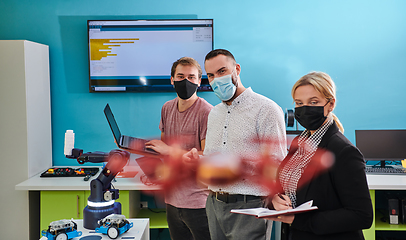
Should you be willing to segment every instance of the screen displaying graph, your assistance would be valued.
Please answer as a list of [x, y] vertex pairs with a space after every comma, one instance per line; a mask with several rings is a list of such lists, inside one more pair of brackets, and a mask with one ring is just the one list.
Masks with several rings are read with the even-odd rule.
[[[213, 49], [213, 20], [150, 20], [88, 21], [90, 92], [105, 91], [173, 91], [173, 87], [170, 82], [170, 72], [173, 62], [184, 56], [192, 57], [198, 61], [204, 70], [204, 56]], [[212, 90], [203, 71], [203, 82], [200, 90]]]
[[109, 56], [117, 56], [117, 54], [112, 53], [113, 48], [122, 46], [124, 44], [135, 44], [134, 40], [139, 40], [138, 38], [134, 38], [134, 39], [90, 39], [90, 60], [93, 61], [98, 61], [102, 60], [103, 56], [105, 58]]

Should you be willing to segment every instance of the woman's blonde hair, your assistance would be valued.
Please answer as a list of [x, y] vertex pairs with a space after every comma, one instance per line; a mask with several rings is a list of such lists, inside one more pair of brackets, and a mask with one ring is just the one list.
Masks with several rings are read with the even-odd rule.
[[[332, 99], [336, 100], [336, 87], [333, 81], [329, 75], [323, 72], [310, 72], [299, 79], [294, 85], [291, 92], [292, 98], [294, 98], [294, 94], [297, 88], [301, 86], [310, 85], [314, 87], [316, 91], [323, 95], [329, 102]], [[332, 111], [331, 113], [333, 118], [341, 132], [344, 133], [344, 129], [341, 123], [337, 117]]]

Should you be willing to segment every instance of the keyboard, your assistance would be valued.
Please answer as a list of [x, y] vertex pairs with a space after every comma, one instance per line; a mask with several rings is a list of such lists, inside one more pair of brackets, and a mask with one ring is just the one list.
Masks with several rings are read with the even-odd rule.
[[149, 140], [131, 137], [131, 136], [122, 135], [121, 139], [122, 143], [122, 146], [129, 149], [133, 148], [136, 150], [143, 151], [154, 154], [158, 154], [155, 150], [148, 148], [145, 145], [145, 143], [149, 141]]
[[50, 168], [41, 174], [40, 177], [81, 177], [81, 176], [85, 177], [89, 175], [90, 176], [94, 176], [99, 170], [99, 168], [88, 167], [84, 168], [80, 168], [60, 167], [52, 167], [54, 168]]
[[145, 143], [149, 141], [149, 140], [144, 139], [136, 138], [129, 136], [127, 136], [123, 138], [123, 145], [126, 146], [130, 146], [130, 144], [132, 144], [138, 147], [142, 147], [143, 150], [145, 150]]
[[393, 175], [400, 174], [406, 174], [406, 170], [405, 168], [397, 167], [383, 167], [385, 168], [377, 167], [373, 167], [367, 166], [365, 170], [367, 174], [395, 174]]

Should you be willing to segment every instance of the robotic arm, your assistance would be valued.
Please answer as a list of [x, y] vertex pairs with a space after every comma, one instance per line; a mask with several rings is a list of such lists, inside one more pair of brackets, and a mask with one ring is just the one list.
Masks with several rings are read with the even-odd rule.
[[73, 159], [77, 159], [78, 163], [83, 164], [86, 162], [98, 163], [107, 162], [107, 163], [97, 178], [92, 180], [90, 184], [90, 190], [91, 194], [88, 198], [88, 203], [83, 212], [83, 224], [84, 228], [93, 230], [98, 227], [98, 221], [111, 214], [121, 214], [121, 204], [114, 201], [119, 198], [119, 193], [118, 189], [112, 189], [111, 182], [127, 163], [131, 153], [120, 150], [113, 150], [108, 153], [100, 152], [93, 152], [83, 153], [83, 149], [74, 148], [74, 135], [72, 130], [68, 130], [65, 134], [65, 157]]
[[64, 155], [68, 158], [73, 159], [77, 159], [77, 161], [79, 164], [83, 164], [86, 162], [99, 163], [108, 161], [107, 156], [110, 154], [106, 154], [108, 153], [98, 151], [92, 152], [83, 153], [83, 149], [75, 148], [73, 148], [72, 151], [71, 155]]
[[77, 161], [81, 164], [88, 162], [98, 163], [103, 162], [108, 162], [97, 178], [93, 179], [90, 184], [90, 191], [91, 193], [88, 199], [88, 204], [84, 210], [83, 219], [84, 227], [87, 229], [95, 229], [98, 225], [98, 220], [102, 219], [108, 215], [115, 213], [116, 214], [121, 214], [121, 203], [113, 201], [119, 198], [119, 193], [118, 189], [111, 189], [111, 182], [127, 163], [131, 154], [121, 150], [112, 150], [107, 154], [103, 152], [93, 152], [82, 154], [84, 152], [80, 149], [77, 151], [72, 151], [72, 155], [65, 157], [72, 158], [77, 158]]
[[120, 150], [111, 150], [106, 159], [107, 163], [97, 178], [91, 181], [90, 186], [91, 194], [88, 199], [89, 202], [97, 203], [104, 202], [108, 202], [119, 198], [118, 189], [111, 189], [111, 182], [115, 177], [123, 168], [127, 163], [129, 159], [130, 155], [128, 152]]
[[92, 180], [90, 186], [91, 194], [89, 198], [88, 197], [89, 202], [96, 203], [108, 202], [119, 198], [118, 189], [111, 189], [111, 182], [115, 177], [123, 168], [127, 163], [130, 157], [130, 153], [120, 150], [113, 150], [108, 153], [96, 151], [97, 152], [91, 152], [83, 153], [83, 149], [73, 148], [71, 155], [66, 155], [66, 158], [77, 159], [78, 163], [83, 164], [86, 162], [99, 163], [103, 162], [107, 162], [106, 166], [104, 167], [102, 171], [96, 179]]

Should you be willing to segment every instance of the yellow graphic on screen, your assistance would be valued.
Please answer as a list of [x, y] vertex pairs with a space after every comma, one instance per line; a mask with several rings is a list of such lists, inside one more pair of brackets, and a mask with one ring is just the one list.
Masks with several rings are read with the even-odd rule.
[[126, 38], [122, 39], [90, 39], [91, 59], [92, 61], [96, 60], [100, 60], [104, 57], [113, 56], [117, 56], [117, 54], [112, 54], [111, 52], [112, 48], [110, 47], [120, 47], [122, 43], [123, 44], [128, 44], [135, 43], [136, 40], [139, 40], [139, 38]]

